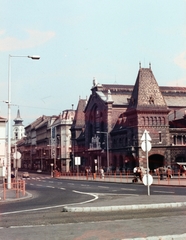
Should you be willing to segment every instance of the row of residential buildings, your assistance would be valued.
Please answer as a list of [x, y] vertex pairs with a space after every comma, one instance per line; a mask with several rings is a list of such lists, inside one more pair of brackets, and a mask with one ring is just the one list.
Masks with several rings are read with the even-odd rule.
[[176, 169], [180, 164], [186, 164], [186, 87], [179, 87], [159, 86], [151, 69], [151, 65], [147, 68], [141, 68], [140, 64], [136, 80], [133, 85], [104, 84], [98, 83], [94, 78], [91, 93], [88, 99], [80, 99], [75, 110], [73, 108], [63, 111], [59, 116], [42, 116], [24, 128], [19, 110], [13, 126], [13, 130], [12, 149], [16, 145], [18, 150], [21, 154], [21, 167], [24, 169], [40, 170], [50, 172], [52, 166], [62, 172], [77, 171], [75, 170], [84, 171], [87, 167], [93, 171], [97, 171], [101, 167], [114, 170], [131, 170], [136, 166], [147, 166], [146, 154], [141, 148], [143, 132], [147, 130], [151, 138], [151, 143], [152, 147], [148, 154], [148, 161], [150, 170], [163, 166], [170, 165]]

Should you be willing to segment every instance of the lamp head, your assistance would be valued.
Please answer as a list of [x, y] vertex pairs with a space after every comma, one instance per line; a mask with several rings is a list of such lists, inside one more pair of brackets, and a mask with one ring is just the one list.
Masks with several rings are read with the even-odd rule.
[[32, 55], [34, 56], [28, 56], [28, 58], [31, 58], [33, 60], [39, 60], [40, 58], [40, 56], [36, 55]]

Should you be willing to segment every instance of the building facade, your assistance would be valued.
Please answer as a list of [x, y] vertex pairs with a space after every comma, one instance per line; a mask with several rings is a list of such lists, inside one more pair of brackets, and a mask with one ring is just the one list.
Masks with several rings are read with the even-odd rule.
[[47, 116], [43, 115], [27, 126], [25, 128], [25, 137], [18, 141], [17, 142], [17, 149], [21, 152], [22, 156], [22, 168], [30, 170], [39, 170], [49, 172], [53, 169], [60, 171], [64, 171], [68, 172], [70, 169], [70, 164], [71, 160], [70, 156], [71, 150], [71, 135], [70, 128], [76, 112], [72, 109], [63, 111], [61, 115]]
[[2, 183], [3, 176], [4, 178], [6, 173], [7, 159], [7, 142], [6, 131], [6, 127], [7, 119], [2, 117], [0, 117], [0, 183]]
[[[148, 154], [148, 158], [150, 171], [158, 167], [170, 165], [175, 167], [178, 161], [185, 161], [186, 152], [185, 149], [185, 129], [186, 125], [185, 118], [185, 113], [178, 117], [178, 113], [185, 111], [186, 88], [182, 87], [164, 87], [159, 86], [151, 69], [151, 65], [147, 68], [139, 68], [135, 84], [133, 85], [118, 85], [100, 84], [93, 80], [92, 92], [84, 109], [84, 118], [82, 120], [82, 131], [76, 136], [75, 143], [74, 156], [81, 156], [83, 167], [91, 168], [95, 172], [102, 166], [106, 170], [131, 170], [136, 166], [140, 166], [147, 167], [146, 153], [141, 148], [142, 141], [141, 139], [145, 130], [147, 130], [152, 139], [151, 143], [152, 147]], [[76, 133], [76, 116], [71, 131]], [[77, 114], [81, 110], [77, 109]]]
[[[76, 171], [78, 170], [83, 171], [88, 167], [93, 173], [102, 168], [106, 171], [131, 171], [136, 166], [140, 166], [147, 167], [146, 153], [141, 148], [143, 134], [146, 130], [151, 138], [151, 143], [152, 147], [148, 154], [149, 169], [153, 171], [157, 167], [170, 165], [174, 168], [178, 168], [178, 163], [186, 163], [186, 88], [180, 87], [159, 86], [154, 75], [150, 64], [148, 68], [141, 68], [140, 64], [134, 85], [100, 84], [94, 78], [89, 99], [79, 99], [76, 110], [71, 109], [65, 110], [58, 116], [42, 116], [29, 125], [25, 127], [25, 136], [16, 143], [22, 155], [22, 168], [29, 169], [47, 171], [51, 171], [52, 167], [62, 172]], [[81, 157], [80, 166], [76, 165], [75, 157]], [[17, 118], [21, 124], [20, 119], [19, 111]], [[15, 131], [14, 136], [17, 136]]]

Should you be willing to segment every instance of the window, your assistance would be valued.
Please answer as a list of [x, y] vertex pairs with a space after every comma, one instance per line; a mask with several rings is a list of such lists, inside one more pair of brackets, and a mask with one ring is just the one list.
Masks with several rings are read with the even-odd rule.
[[161, 144], [162, 140], [162, 136], [160, 131], [159, 133], [159, 141]]

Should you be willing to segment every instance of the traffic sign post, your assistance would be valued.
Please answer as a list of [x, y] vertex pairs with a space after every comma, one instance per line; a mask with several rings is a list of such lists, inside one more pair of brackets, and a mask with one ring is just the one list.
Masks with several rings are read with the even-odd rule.
[[18, 179], [18, 168], [21, 168], [21, 153], [17, 151], [17, 147], [15, 144], [15, 152], [13, 154], [14, 161], [15, 175], [16, 179]]
[[148, 195], [150, 195], [150, 185], [151, 185], [153, 180], [151, 175], [151, 179], [149, 176], [149, 168], [148, 153], [151, 149], [152, 145], [151, 147], [151, 139], [150, 135], [149, 135], [147, 130], [145, 130], [143, 134], [141, 139], [142, 141], [141, 147], [144, 152], [146, 152], [147, 169], [147, 173], [144, 176], [143, 181], [144, 185], [147, 185]]

